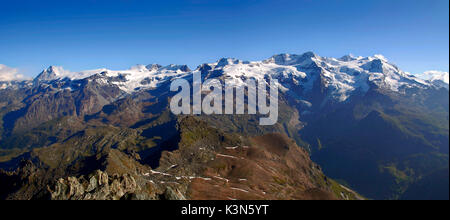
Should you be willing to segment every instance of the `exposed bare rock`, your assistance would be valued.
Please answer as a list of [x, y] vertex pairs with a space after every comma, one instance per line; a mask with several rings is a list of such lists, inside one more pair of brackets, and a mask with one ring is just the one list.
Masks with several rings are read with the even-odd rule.
[[141, 190], [132, 176], [128, 174], [108, 176], [108, 174], [99, 170], [98, 170], [87, 180], [83, 177], [78, 178], [74, 177], [70, 177], [63, 179], [62, 178], [58, 180], [53, 189], [49, 188], [52, 200], [117, 200], [124, 199], [125, 195], [138, 193]]
[[[104, 134], [85, 132], [61, 145], [57, 145], [34, 151], [30, 158], [46, 165], [47, 169], [38, 168], [31, 162], [27, 163], [18, 171], [12, 174], [0, 174], [0, 179], [4, 179], [9, 191], [15, 191], [6, 198], [69, 200], [199, 200], [211, 199], [218, 200], [240, 199], [244, 200], [287, 199], [358, 199], [357, 194], [326, 177], [318, 166], [310, 160], [308, 153], [296, 145], [295, 141], [282, 134], [269, 134], [250, 138], [224, 132], [194, 117], [180, 118], [177, 125], [179, 136], [176, 143], [178, 149], [171, 151], [163, 151], [157, 168], [153, 169], [125, 148], [121, 150], [122, 136], [129, 137], [120, 130], [112, 128]], [[24, 183], [13, 189], [7, 182], [17, 182], [19, 178]], [[65, 157], [54, 157], [61, 154]]]
[[170, 187], [167, 187], [163, 198], [167, 200], [186, 200], [185, 196], [177, 189], [176, 188], [174, 189]]

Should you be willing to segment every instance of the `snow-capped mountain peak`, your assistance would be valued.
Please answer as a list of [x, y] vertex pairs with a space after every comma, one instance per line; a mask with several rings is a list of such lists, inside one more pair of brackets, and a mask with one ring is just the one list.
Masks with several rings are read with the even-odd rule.
[[[209, 78], [223, 76], [237, 85], [242, 85], [246, 79], [251, 78], [265, 81], [269, 78], [277, 79], [281, 90], [286, 91], [294, 89], [297, 94], [300, 90], [304, 97], [317, 86], [321, 86], [320, 90], [327, 94], [328, 98], [340, 102], [345, 101], [354, 93], [365, 93], [374, 85], [380, 88], [390, 90], [395, 92], [404, 93], [406, 89], [414, 87], [421, 88], [427, 88], [436, 84], [429, 80], [424, 80], [402, 71], [382, 55], [376, 55], [368, 57], [356, 57], [352, 55], [347, 55], [340, 58], [321, 57], [311, 52], [299, 54], [279, 54], [262, 61], [247, 61], [231, 58], [223, 58], [214, 63], [200, 65], [195, 71], [200, 71], [207, 74]], [[123, 92], [132, 93], [139, 90], [158, 87], [161, 83], [166, 82], [178, 77], [189, 76], [192, 72], [187, 65], [172, 65], [163, 66], [156, 64], [149, 65], [136, 65], [127, 70], [118, 71], [106, 69], [100, 69], [77, 72], [71, 72], [59, 67], [51, 66], [36, 77], [35, 82], [43, 82], [66, 78], [72, 80], [86, 79], [94, 75], [98, 75], [97, 79], [99, 83], [105, 83], [118, 86]], [[434, 81], [445, 82], [445, 78], [441, 81], [436, 74]], [[447, 81], [448, 86], [448, 73]]]
[[161, 65], [157, 64], [149, 64], [151, 65], [147, 65], [146, 68], [150, 71], [156, 71], [162, 67]]
[[300, 55], [290, 54], [285, 53], [276, 55], [264, 61], [266, 63], [274, 63], [280, 65], [304, 65], [320, 57], [315, 54], [316, 53], [311, 52], [307, 52], [305, 53]]
[[52, 66], [41, 72], [34, 80], [35, 83], [42, 83], [65, 79], [74, 80], [78, 80], [90, 78], [95, 75], [96, 77], [92, 79], [101, 84], [117, 85], [123, 92], [131, 93], [140, 89], [153, 88], [157, 87], [159, 83], [166, 81], [174, 77], [185, 75], [191, 71], [187, 65], [175, 65], [173, 64], [163, 67], [157, 64], [152, 64], [150, 65], [136, 65], [127, 70], [110, 70], [105, 68], [78, 72], [73, 72], [65, 70], [61, 67]]
[[241, 79], [250, 78], [248, 77], [259, 79], [269, 77], [279, 79], [282, 90], [288, 90], [293, 87], [300, 87], [304, 94], [311, 92], [314, 87], [319, 84], [323, 86], [321, 90], [325, 89], [330, 99], [340, 102], [347, 100], [354, 92], [365, 94], [374, 84], [379, 88], [401, 93], [405, 93], [407, 89], [415, 87], [420, 88], [427, 88], [433, 85], [428, 82], [420, 79], [401, 70], [395, 65], [391, 63], [382, 55], [376, 55], [368, 57], [356, 57], [352, 55], [346, 55], [339, 59], [319, 56], [311, 52], [298, 55], [294, 54], [279, 54], [263, 61], [245, 62], [234, 59], [223, 59], [219, 61], [217, 65], [211, 64], [208, 66], [213, 67], [212, 71], [217, 70], [222, 70], [224, 75], [230, 76], [230, 78], [235, 79], [236, 83], [241, 83]]
[[191, 71], [189, 67], [186, 65], [182, 65], [170, 64], [170, 65], [160, 68], [167, 71], [184, 72], [189, 72]]
[[230, 65], [242, 64], [244, 63], [248, 64], [250, 62], [246, 61], [243, 61], [238, 59], [232, 58], [224, 58], [220, 59], [217, 63], [216, 67], [224, 67]]
[[64, 70], [64, 68], [62, 67], [55, 66], [51, 66], [41, 72], [34, 80], [35, 82], [48, 81], [65, 78], [65, 77], [69, 77], [71, 74], [71, 72], [69, 71]]
[[387, 63], [388, 62], [389, 62], [387, 58], [384, 56], [380, 54], [377, 54], [372, 57], [369, 58], [376, 59], [377, 59]]

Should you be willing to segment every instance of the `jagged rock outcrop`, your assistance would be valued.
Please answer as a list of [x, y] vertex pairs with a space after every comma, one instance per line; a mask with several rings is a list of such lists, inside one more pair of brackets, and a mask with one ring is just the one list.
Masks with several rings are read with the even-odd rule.
[[164, 193], [162, 198], [166, 200], [186, 200], [185, 195], [182, 194], [176, 187], [174, 190], [171, 186], [167, 187], [165, 192]]
[[[117, 200], [129, 198], [131, 195], [139, 193], [141, 189], [137, 184], [133, 176], [127, 174], [110, 176], [105, 172], [98, 170], [87, 180], [83, 177], [78, 178], [74, 177], [62, 178], [57, 181], [53, 189], [49, 188], [52, 200]], [[140, 197], [143, 199], [146, 197]]]
[[47, 199], [46, 193], [42, 188], [49, 182], [51, 182], [53, 177], [59, 175], [54, 171], [50, 171], [46, 165], [37, 160], [33, 161], [29, 159], [22, 158], [22, 159], [17, 166], [19, 166], [13, 171], [5, 171], [0, 169], [0, 199], [15, 200]]

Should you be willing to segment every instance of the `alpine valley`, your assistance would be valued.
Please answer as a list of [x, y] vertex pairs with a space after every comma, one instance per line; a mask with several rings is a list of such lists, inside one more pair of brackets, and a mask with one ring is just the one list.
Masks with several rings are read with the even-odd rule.
[[[75, 72], [52, 66], [41, 72], [34, 80], [10, 81], [0, 82], [0, 199], [53, 199], [57, 200], [140, 199], [217, 199], [221, 200], [238, 199], [320, 199], [343, 200], [376, 199], [449, 199], [449, 88], [448, 75], [424, 80], [403, 71], [382, 56], [329, 58], [309, 52], [300, 55], [280, 54], [265, 60], [251, 62], [228, 58], [221, 59], [214, 63], [202, 64], [192, 71], [187, 65], [138, 65], [123, 71], [103, 69]], [[191, 82], [193, 73], [201, 73], [203, 80], [216, 78], [240, 85], [247, 79], [267, 81], [277, 78], [279, 91], [279, 112], [278, 123], [272, 126], [259, 126], [259, 115], [173, 115], [169, 107], [170, 99], [176, 93], [169, 91], [172, 80], [183, 78]]]

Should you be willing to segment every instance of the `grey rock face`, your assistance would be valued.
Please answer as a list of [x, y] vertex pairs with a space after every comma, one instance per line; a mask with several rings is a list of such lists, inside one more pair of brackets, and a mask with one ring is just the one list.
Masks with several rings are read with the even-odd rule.
[[140, 188], [133, 177], [129, 174], [108, 176], [108, 174], [99, 170], [90, 177], [89, 181], [84, 179], [83, 177], [78, 178], [74, 177], [69, 177], [65, 179], [59, 179], [53, 189], [47, 189], [50, 191], [52, 200], [116, 200], [125, 199], [125, 195], [138, 192]]
[[165, 192], [164, 195], [164, 199], [169, 200], [186, 200], [185, 196], [180, 192], [176, 189], [170, 188], [172, 187], [167, 187]]

